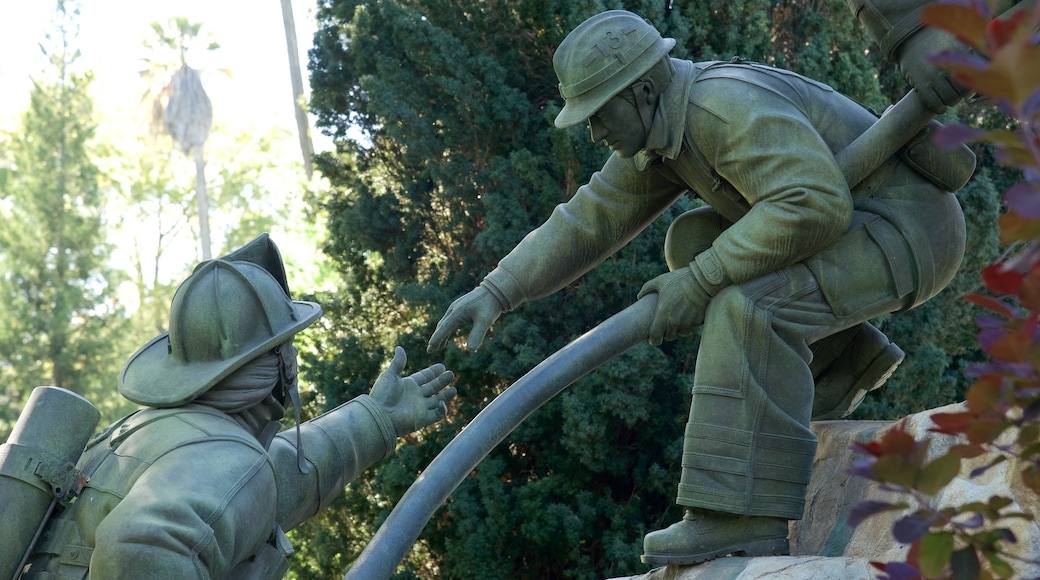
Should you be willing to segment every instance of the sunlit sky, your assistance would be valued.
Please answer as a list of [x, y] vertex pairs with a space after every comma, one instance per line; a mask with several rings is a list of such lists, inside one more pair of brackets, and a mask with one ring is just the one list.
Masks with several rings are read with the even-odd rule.
[[[171, 17], [182, 16], [202, 25], [201, 36], [213, 38], [221, 47], [209, 55], [203, 49], [189, 54], [189, 65], [202, 71], [202, 81], [213, 103], [215, 121], [238, 129], [280, 127], [295, 131], [287, 49], [279, 0], [179, 0], [172, 2], [149, 0], [88, 0], [81, 4], [77, 45], [82, 53], [78, 67], [95, 72], [93, 88], [96, 109], [103, 115], [116, 115], [136, 107], [145, 88], [138, 75], [147, 52], [143, 45], [144, 38], [153, 36], [150, 22], [167, 22]], [[56, 3], [51, 0], [0, 0], [0, 128], [12, 129], [27, 106], [32, 77], [42, 77], [46, 64], [38, 45], [50, 29]], [[306, 62], [314, 31], [313, 0], [294, 0], [293, 5], [299, 55], [306, 88]], [[231, 71], [230, 77], [218, 72], [221, 68]]]
[[[141, 99], [147, 87], [139, 74], [149, 53], [142, 41], [154, 37], [151, 22], [167, 23], [172, 17], [186, 17], [189, 22], [203, 24], [199, 36], [219, 43], [217, 51], [195, 50], [188, 54], [188, 64], [201, 71], [203, 84], [213, 104], [214, 130], [221, 128], [231, 134], [269, 135], [272, 129], [281, 129], [286, 135], [281, 159], [300, 160], [285, 34], [280, 0], [85, 0], [80, 4], [79, 33], [73, 44], [82, 52], [75, 65], [78, 71], [93, 70], [92, 96], [99, 121], [98, 136], [120, 139], [140, 131], [147, 116], [142, 116]], [[0, 130], [15, 130], [27, 108], [33, 78], [52, 79], [52, 73], [38, 45], [54, 30], [55, 0], [0, 0]], [[304, 89], [309, 94], [307, 54], [313, 43], [315, 0], [292, 0]], [[177, 239], [163, 267], [169, 276], [180, 276], [180, 262], [192, 264], [197, 256], [192, 239]], [[285, 232], [271, 231], [285, 254], [314, 255], [317, 249]], [[300, 178], [272, 188], [293, 200], [295, 212], [301, 207]], [[313, 127], [313, 116], [311, 131], [316, 151], [331, 149], [331, 143]], [[155, 235], [148, 231], [149, 224], [141, 224], [142, 235]], [[287, 260], [287, 268], [305, 267]], [[194, 173], [189, 157], [183, 163]], [[303, 249], [295, 252], [288, 249], [294, 245]]]

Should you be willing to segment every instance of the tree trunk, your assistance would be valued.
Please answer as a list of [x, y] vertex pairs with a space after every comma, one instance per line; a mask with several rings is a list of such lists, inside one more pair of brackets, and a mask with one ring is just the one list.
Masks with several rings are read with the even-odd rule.
[[203, 149], [203, 145], [196, 145], [193, 149], [196, 168], [196, 194], [199, 219], [199, 231], [201, 247], [202, 260], [209, 260], [211, 256], [210, 232], [208, 220], [208, 202], [205, 175], [205, 166]]
[[313, 146], [310, 136], [307, 114], [302, 105], [303, 87], [296, 36], [296, 32], [291, 4], [291, 0], [281, 0], [282, 15], [286, 38], [293, 96], [294, 108], [300, 144], [306, 174], [309, 180], [313, 172], [312, 160], [313, 152]]

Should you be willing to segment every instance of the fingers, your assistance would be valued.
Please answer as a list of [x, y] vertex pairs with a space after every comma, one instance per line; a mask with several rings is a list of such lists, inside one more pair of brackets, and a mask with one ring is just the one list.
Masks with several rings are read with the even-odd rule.
[[446, 417], [447, 411], [447, 403], [454, 399], [457, 393], [456, 387], [449, 387], [428, 398], [427, 403], [427, 409], [431, 411], [438, 412], [440, 418]]
[[429, 397], [426, 408], [435, 410], [443, 407], [446, 414], [447, 403], [453, 400], [457, 393], [456, 387], [447, 387], [435, 395]]
[[645, 283], [641, 288], [637, 296], [637, 300], [642, 298], [646, 295], [652, 293], [656, 293], [659, 291], [658, 288], [657, 279], [655, 278]]
[[662, 317], [655, 313], [649, 330], [648, 341], [651, 346], [658, 346], [662, 344], [665, 330], [664, 329], [665, 325]]
[[461, 326], [459, 316], [448, 314], [445, 315], [438, 324], [428, 343], [427, 352], [430, 353], [444, 349], [448, 340], [455, 332]]
[[413, 380], [421, 386], [445, 372], [445, 366], [440, 363], [436, 364], [414, 373], [407, 378]]
[[407, 356], [405, 351], [400, 345], [395, 348], [395, 354], [387, 370], [387, 372], [396, 376], [400, 376], [404, 370], [407, 362]]
[[439, 392], [454, 380], [454, 373], [451, 371], [443, 371], [443, 365], [438, 364], [441, 370], [436, 376], [428, 375], [428, 380], [416, 380], [420, 388], [420, 393], [425, 397], [431, 397]]
[[412, 430], [414, 432], [439, 421], [447, 417], [448, 409], [447, 403], [451, 401], [456, 395], [456, 389], [453, 387], [447, 387], [438, 393], [427, 398], [426, 411], [423, 413], [414, 415], [416, 422]]

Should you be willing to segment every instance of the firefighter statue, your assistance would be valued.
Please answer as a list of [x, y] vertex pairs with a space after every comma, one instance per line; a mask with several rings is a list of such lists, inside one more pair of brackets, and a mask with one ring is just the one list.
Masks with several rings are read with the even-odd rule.
[[[82, 485], [76, 499], [53, 511], [21, 572], [21, 578], [281, 578], [288, 566], [287, 556], [293, 552], [284, 534], [325, 507], [363, 470], [394, 452], [396, 439], [442, 419], [455, 392], [452, 373], [439, 363], [403, 377], [407, 355], [399, 346], [388, 369], [379, 376], [370, 391], [312, 420], [300, 424], [294, 335], [315, 322], [323, 312], [317, 303], [291, 300], [279, 251], [265, 234], [245, 247], [222, 258], [201, 263], [179, 287], [171, 303], [169, 331], [148, 342], [128, 359], [119, 377], [119, 393], [144, 407], [102, 430], [90, 440], [75, 467]], [[296, 427], [280, 430], [280, 420], [290, 403], [296, 414]]]

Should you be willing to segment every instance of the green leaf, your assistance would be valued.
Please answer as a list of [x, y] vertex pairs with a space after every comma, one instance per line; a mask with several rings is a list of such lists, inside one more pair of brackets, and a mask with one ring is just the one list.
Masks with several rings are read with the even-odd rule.
[[991, 554], [988, 558], [991, 570], [997, 577], [1004, 578], [1010, 578], [1014, 576], [1014, 570], [1006, 561], [1002, 559], [996, 554]]
[[1010, 498], [1002, 496], [992, 496], [988, 501], [987, 506], [994, 511], [998, 511], [1003, 508], [1013, 504], [1014, 500]]
[[977, 553], [973, 547], [970, 546], [954, 551], [951, 555], [950, 561], [953, 580], [976, 580], [981, 572], [981, 568]]
[[937, 458], [925, 465], [918, 475], [915, 488], [927, 494], [933, 496], [945, 487], [959, 474], [961, 466], [961, 459], [955, 455], [947, 454]]
[[921, 573], [926, 577], [930, 578], [939, 577], [949, 563], [953, 551], [954, 541], [954, 536], [952, 532], [944, 531], [940, 532], [931, 532], [924, 536], [921, 542], [918, 561]]
[[871, 472], [877, 477], [879, 481], [909, 488], [913, 488], [918, 471], [918, 469], [908, 464], [903, 457], [895, 455], [886, 455], [879, 458], [871, 468]]

